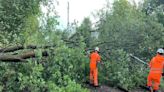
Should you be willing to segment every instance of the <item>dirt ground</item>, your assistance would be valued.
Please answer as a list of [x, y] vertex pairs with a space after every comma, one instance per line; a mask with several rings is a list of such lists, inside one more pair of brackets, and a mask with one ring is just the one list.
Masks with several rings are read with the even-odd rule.
[[91, 92], [124, 92], [120, 90], [119, 89], [106, 86], [101, 86], [97, 88], [91, 87], [90, 88]]
[[90, 92], [150, 92], [144, 89], [139, 88], [135, 90], [129, 91], [122, 90], [118, 88], [106, 86], [107, 85], [103, 85], [99, 87], [95, 87], [97, 88], [91, 86], [87, 86], [88, 89], [90, 89]]
[[[112, 87], [108, 85], [102, 85], [98, 87], [96, 87], [96, 88], [90, 85], [89, 82], [84, 83], [85, 86], [83, 87], [90, 89], [90, 92], [150, 92], [148, 91], [146, 86], [142, 86], [139, 88], [138, 88], [128, 91], [115, 87]], [[160, 89], [159, 92], [164, 92], [164, 89]]]

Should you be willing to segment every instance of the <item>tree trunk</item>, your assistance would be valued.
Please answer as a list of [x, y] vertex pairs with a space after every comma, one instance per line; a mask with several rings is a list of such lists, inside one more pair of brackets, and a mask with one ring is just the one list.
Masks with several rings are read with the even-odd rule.
[[47, 49], [45, 48], [55, 47], [55, 45], [51, 45], [41, 46], [30, 45], [26, 46], [17, 45], [19, 46], [15, 46], [6, 48], [1, 48], [0, 51], [2, 53], [9, 52], [13, 52], [18, 50], [27, 49], [33, 49], [42, 48]]
[[[36, 57], [36, 55], [34, 51], [31, 51], [24, 53], [20, 55], [11, 55], [1, 54], [0, 57], [0, 61], [5, 62], [25, 62], [26, 60], [24, 59], [33, 58], [31, 57]], [[43, 51], [42, 54], [42, 56], [48, 56], [48, 55], [47, 51]]]

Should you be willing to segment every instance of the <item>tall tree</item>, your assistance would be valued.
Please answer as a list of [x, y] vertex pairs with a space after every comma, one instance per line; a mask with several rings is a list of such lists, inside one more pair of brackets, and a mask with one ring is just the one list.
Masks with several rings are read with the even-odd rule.
[[39, 7], [40, 3], [39, 5], [40, 0], [31, 0], [29, 1], [25, 0], [27, 1], [21, 0], [0, 0], [0, 13], [1, 11], [0, 16], [1, 25], [0, 23], [1, 27], [0, 27], [1, 32], [18, 33], [20, 33], [23, 29], [24, 25], [25, 27], [26, 19], [31, 16], [35, 16], [39, 14], [40, 10]]
[[164, 5], [164, 1], [162, 0], [146, 0], [143, 5], [143, 8], [142, 9], [147, 15], [154, 16], [157, 18], [158, 22], [163, 24], [164, 26], [164, 9], [163, 11]]
[[[150, 16], [145, 15], [145, 13], [139, 10], [135, 7], [130, 4], [127, 0], [117, 0], [119, 1], [115, 1], [113, 5], [112, 12], [108, 12], [108, 10], [104, 11], [103, 16], [104, 16], [103, 19], [100, 15], [101, 19], [98, 24], [100, 35], [100, 41], [106, 44], [101, 44], [102, 48], [105, 49], [122, 49], [130, 53], [142, 54], [141, 53], [141, 52], [146, 50], [142, 48], [149, 48], [144, 46], [152, 45], [150, 46], [154, 48], [155, 48], [159, 46], [162, 46], [162, 43], [158, 43], [154, 42], [155, 38], [161, 41], [164, 41], [158, 37], [157, 34], [157, 33], [162, 36], [163, 35], [159, 33], [161, 33], [164, 31], [162, 25], [158, 23], [159, 22]], [[156, 43], [157, 44], [152, 44], [152, 43]]]
[[84, 37], [84, 42], [86, 43], [87, 47], [89, 47], [91, 43], [91, 37], [92, 25], [91, 20], [88, 18], [84, 18], [83, 22], [82, 23], [78, 29], [77, 27], [77, 32], [82, 36]]
[[84, 19], [81, 24], [80, 26], [76, 26], [76, 28], [75, 33], [68, 39], [74, 41], [77, 43], [81, 42], [81, 41], [85, 43], [87, 47], [90, 47], [92, 41], [91, 32], [93, 31], [92, 26], [91, 20], [88, 18], [84, 18]]

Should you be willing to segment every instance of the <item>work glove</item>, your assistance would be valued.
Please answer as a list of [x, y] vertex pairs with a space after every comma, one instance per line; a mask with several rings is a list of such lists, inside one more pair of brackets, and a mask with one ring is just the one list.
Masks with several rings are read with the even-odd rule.
[[162, 76], [164, 76], [164, 73], [162, 73]]

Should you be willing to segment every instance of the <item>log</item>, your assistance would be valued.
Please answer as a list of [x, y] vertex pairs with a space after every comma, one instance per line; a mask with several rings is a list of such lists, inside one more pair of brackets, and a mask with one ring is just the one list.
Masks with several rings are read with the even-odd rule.
[[[26, 59], [34, 57], [36, 57], [36, 55], [34, 51], [30, 51], [25, 53], [24, 53], [20, 55], [11, 55], [1, 54], [0, 57], [0, 61], [5, 62], [23, 62], [28, 61]], [[42, 54], [42, 56], [48, 56], [48, 52], [47, 51], [43, 51]]]
[[[32, 58], [32, 57], [36, 57], [35, 52], [34, 51], [30, 51], [28, 52], [27, 52], [23, 54], [18, 56], [19, 57], [23, 59]], [[42, 54], [42, 56], [48, 56], [48, 52], [47, 51], [43, 51]]]
[[11, 47], [5, 48], [1, 48], [0, 51], [1, 53], [8, 52], [12, 52], [17, 50], [24, 49], [24, 47], [20, 45], [18, 46]]
[[27, 49], [33, 49], [42, 48], [47, 49], [45, 48], [55, 47], [55, 45], [51, 45], [41, 46], [30, 45], [26, 46], [18, 45], [19, 46], [14, 46], [5, 48], [1, 48], [0, 51], [2, 53], [9, 52], [13, 52], [18, 50]]
[[13, 55], [0, 55], [0, 61], [5, 62], [23, 62], [27, 60], [25, 60], [20, 58], [20, 57]]

